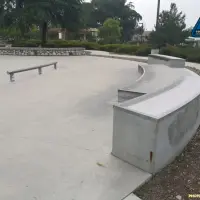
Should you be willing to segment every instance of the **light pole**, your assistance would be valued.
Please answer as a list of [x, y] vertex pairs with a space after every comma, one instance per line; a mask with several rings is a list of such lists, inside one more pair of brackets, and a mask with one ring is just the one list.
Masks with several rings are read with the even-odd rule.
[[156, 23], [156, 31], [158, 27], [158, 23], [160, 11], [160, 0], [158, 0], [157, 8], [157, 12]]
[[144, 25], [143, 23], [138, 23], [141, 25], [140, 30], [141, 28], [140, 32], [141, 36], [141, 44], [143, 42], [143, 38], [142, 37], [143, 33]]

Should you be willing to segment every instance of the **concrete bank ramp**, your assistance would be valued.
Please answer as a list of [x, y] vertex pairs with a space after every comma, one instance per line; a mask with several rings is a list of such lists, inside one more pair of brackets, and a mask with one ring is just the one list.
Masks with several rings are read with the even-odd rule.
[[148, 64], [163, 64], [168, 66], [172, 68], [183, 68], [185, 65], [185, 60], [181, 58], [170, 56], [163, 55], [159, 54], [150, 54], [148, 57]]
[[166, 87], [177, 81], [180, 77], [193, 76], [197, 75], [189, 70], [184, 68], [171, 68], [165, 65], [160, 65], [154, 64], [150, 65], [144, 64], [139, 64], [138, 69], [138, 70], [141, 74], [140, 78], [133, 83], [133, 84], [129, 86], [124, 88], [120, 88], [118, 91], [118, 101], [121, 102], [129, 100], [133, 98], [135, 98], [145, 94], [149, 94], [156, 91]]

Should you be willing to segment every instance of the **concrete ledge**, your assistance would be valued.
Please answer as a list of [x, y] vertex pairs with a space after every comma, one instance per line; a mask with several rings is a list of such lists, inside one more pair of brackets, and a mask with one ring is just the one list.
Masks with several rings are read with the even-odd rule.
[[131, 61], [140, 62], [146, 63], [148, 62], [146, 58], [145, 59], [143, 58], [135, 57], [131, 56], [117, 55], [112, 54], [104, 55], [97, 54], [89, 52], [91, 53], [90, 56], [98, 57], [111, 58], [116, 59], [127, 60]]
[[1, 47], [0, 50], [0, 55], [6, 55], [23, 56], [74, 56], [89, 55], [90, 53], [85, 51], [85, 49], [83, 48], [31, 48], [25, 47], [27, 48], [15, 47]]
[[141, 93], [132, 91], [124, 88], [125, 89], [119, 89], [118, 92], [118, 102], [121, 103], [132, 99], [137, 98], [145, 94], [146, 93]]
[[[138, 92], [134, 92], [131, 88], [121, 88], [123, 89], [118, 89], [118, 102], [123, 102], [131, 99], [136, 98], [145, 94], [145, 93]], [[138, 84], [144, 77], [146, 73], [145, 66], [143, 65], [138, 65], [138, 71], [141, 75], [135, 82], [135, 84]]]
[[[131, 99], [136, 98], [142, 95], [151, 93], [166, 87], [177, 81], [180, 77], [191, 76], [197, 76], [192, 72], [188, 70], [180, 68], [171, 68], [165, 65], [155, 65], [139, 64], [138, 69], [138, 71], [141, 75], [139, 79], [137, 80], [131, 85], [130, 86], [118, 89], [118, 102], [123, 102]], [[165, 76], [162, 75], [165, 74]]]
[[162, 64], [166, 65], [170, 67], [177, 68], [184, 68], [185, 66], [185, 60], [180, 58], [169, 56], [158, 54], [150, 54], [148, 57], [148, 64]]
[[113, 129], [113, 145], [112, 154], [121, 159], [129, 163], [138, 167], [143, 170], [153, 174], [157, 172], [171, 162], [184, 148], [196, 132], [197, 129], [200, 123], [200, 78], [195, 76], [187, 76], [178, 80], [178, 81], [163, 89], [150, 94], [142, 96], [124, 103], [120, 104], [114, 106]]

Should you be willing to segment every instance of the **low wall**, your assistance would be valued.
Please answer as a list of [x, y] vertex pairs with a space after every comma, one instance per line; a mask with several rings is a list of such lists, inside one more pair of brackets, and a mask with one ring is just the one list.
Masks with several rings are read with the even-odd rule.
[[129, 90], [131, 91], [129, 91], [125, 89], [119, 89], [118, 92], [118, 102], [120, 103], [133, 99], [141, 96], [145, 94], [144, 93], [140, 93]]
[[[121, 88], [123, 89], [118, 89], [118, 101], [119, 103], [133, 99], [141, 96], [145, 94], [145, 93], [138, 92], [134, 92], [132, 89], [126, 88]], [[145, 72], [145, 67], [141, 65], [138, 65], [138, 72], [140, 75], [140, 76], [135, 82], [135, 84], [137, 84], [142, 80], [145, 75], [146, 71]]]
[[10, 47], [2, 48], [1, 46], [0, 51], [0, 55], [6, 55], [23, 56], [76, 56], [85, 55], [89, 55], [89, 52], [86, 52], [84, 48], [33, 48], [23, 47], [25, 48], [19, 47]]
[[184, 68], [185, 66], [185, 60], [180, 58], [169, 56], [157, 54], [150, 54], [148, 57], [148, 64], [163, 64], [173, 68]]
[[142, 96], [114, 106], [113, 127], [113, 143], [112, 154], [117, 157], [143, 170], [153, 174], [157, 172], [171, 162], [184, 148], [194, 135], [200, 123], [200, 78], [195, 76], [188, 76], [181, 79], [167, 87], [161, 90], [151, 94]]

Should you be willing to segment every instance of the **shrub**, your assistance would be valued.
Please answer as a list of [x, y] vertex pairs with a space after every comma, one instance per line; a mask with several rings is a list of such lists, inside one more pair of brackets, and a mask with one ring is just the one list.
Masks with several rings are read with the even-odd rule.
[[117, 48], [115, 52], [118, 53], [126, 54], [135, 55], [135, 52], [138, 51], [139, 47], [140, 46], [132, 45], [121, 45], [121, 46]]
[[188, 61], [192, 62], [196, 62], [200, 63], [200, 48], [186, 47], [180, 47], [169, 46], [162, 48], [160, 52], [162, 54], [172, 56], [179, 57], [187, 60]]
[[12, 46], [15, 47], [38, 47], [39, 46], [41, 42], [38, 40], [32, 40], [24, 41], [26, 40], [22, 41], [16, 41], [18, 42], [14, 41], [12, 44]]
[[115, 52], [117, 48], [118, 48], [122, 45], [120, 44], [107, 44], [105, 45], [100, 45], [99, 50], [111, 52]]
[[[88, 50], [99, 50], [100, 49], [100, 45], [98, 43], [92, 42], [88, 42], [82, 41], [84, 42], [81, 42], [81, 47], [83, 47], [87, 49]], [[77, 47], [80, 43], [80, 41], [78, 45], [77, 43]]]
[[43, 47], [54, 48], [60, 48], [75, 47], [83, 47], [88, 50], [95, 50], [99, 49], [99, 45], [96, 43], [88, 42], [76, 41], [70, 40], [72, 41], [58, 40], [53, 40], [55, 41], [50, 41], [46, 43]]
[[[88, 50], [99, 50], [117, 53], [122, 54], [137, 55], [144, 56], [148, 56], [148, 55], [150, 52], [150, 47], [147, 45], [141, 45], [141, 46], [126, 44], [109, 44], [103, 45], [93, 42], [82, 41], [74, 40], [68, 40], [70, 41], [64, 40], [50, 40], [42, 47], [51, 48], [63, 48], [78, 47], [82, 47]], [[38, 40], [29, 40], [25, 41], [17, 41], [13, 43], [13, 47], [36, 47], [40, 46], [41, 42]]]
[[200, 53], [197, 55], [188, 55], [187, 60], [191, 62], [193, 62], [200, 63]]
[[135, 55], [140, 56], [149, 56], [147, 55], [151, 54], [151, 47], [147, 45], [142, 45], [135, 53]]
[[121, 33], [122, 27], [121, 29], [120, 23], [121, 22], [115, 19], [109, 18], [108, 18], [99, 29], [99, 34], [100, 40], [104, 43], [109, 43], [114, 44], [120, 41]]
[[136, 51], [139, 51], [137, 50], [141, 47], [135, 45], [123, 44], [108, 44], [106, 45], [102, 45], [100, 46], [100, 50], [105, 51], [117, 53], [122, 54], [126, 54], [135, 55]]
[[[96, 50], [100, 48], [98, 43], [77, 41], [70, 40], [72, 41], [60, 40], [50, 40], [44, 45], [43, 46], [43, 47], [50, 48], [59, 48], [76, 47], [83, 47], [89, 50]], [[29, 40], [25, 41], [16, 41], [12, 43], [12, 46], [15, 47], [37, 47], [42, 43], [38, 40]]]

